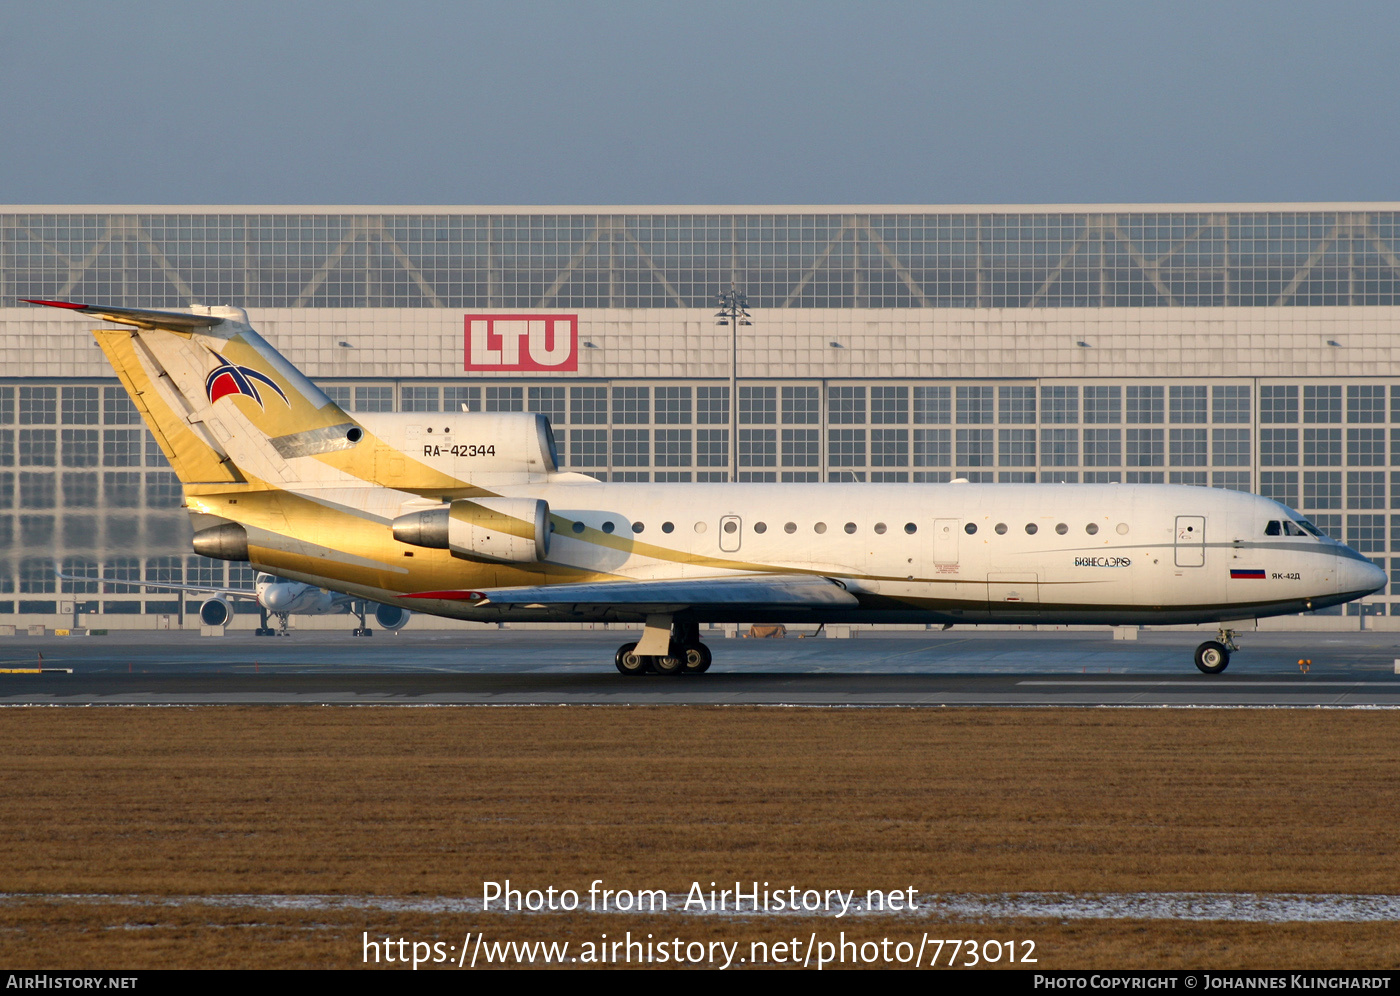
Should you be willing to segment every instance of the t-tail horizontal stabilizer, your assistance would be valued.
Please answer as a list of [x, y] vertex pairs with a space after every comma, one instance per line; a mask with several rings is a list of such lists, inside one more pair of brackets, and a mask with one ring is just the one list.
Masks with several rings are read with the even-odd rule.
[[[209, 314], [194, 314], [143, 309], [137, 309], [33, 299], [20, 299], [27, 303], [65, 309], [94, 316], [117, 324], [123, 324], [145, 329], [158, 329], [186, 333], [219, 325], [228, 318], [246, 322], [246, 316], [241, 309], [208, 308]], [[214, 311], [227, 311], [229, 315], [217, 315]]]

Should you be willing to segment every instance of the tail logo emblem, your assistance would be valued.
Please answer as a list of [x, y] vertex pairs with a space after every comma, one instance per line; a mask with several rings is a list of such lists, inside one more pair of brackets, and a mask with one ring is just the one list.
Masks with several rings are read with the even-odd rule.
[[290, 404], [284, 392], [275, 382], [265, 375], [248, 367], [234, 364], [218, 353], [213, 354], [222, 362], [206, 377], [206, 392], [211, 404], [223, 397], [231, 395], [240, 395], [252, 398], [260, 407], [264, 407], [262, 399], [256, 384], [261, 383], [272, 389], [285, 403]]

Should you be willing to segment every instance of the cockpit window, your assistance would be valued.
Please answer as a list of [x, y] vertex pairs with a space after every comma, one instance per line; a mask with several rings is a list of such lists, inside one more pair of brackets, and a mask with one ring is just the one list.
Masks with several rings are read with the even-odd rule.
[[1299, 520], [1296, 524], [1308, 533], [1318, 538], [1323, 538], [1323, 534], [1310, 522], [1306, 520]]
[[1300, 525], [1292, 521], [1286, 521], [1283, 523], [1285, 535], [1292, 536], [1303, 536], [1307, 535], [1306, 530]]
[[1277, 520], [1270, 520], [1267, 524], [1265, 530], [1265, 535], [1270, 536], [1276, 536], [1283, 535], [1283, 530], [1282, 523]]

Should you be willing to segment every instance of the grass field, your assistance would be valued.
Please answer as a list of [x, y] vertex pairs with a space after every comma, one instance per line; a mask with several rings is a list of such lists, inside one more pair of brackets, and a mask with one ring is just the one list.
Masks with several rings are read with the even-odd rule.
[[[686, 890], [692, 882], [764, 881], [783, 887], [973, 892], [1067, 891], [1399, 892], [1400, 728], [1389, 712], [1294, 710], [1067, 710], [644, 708], [270, 708], [0, 709], [0, 829], [6, 853], [0, 884], [3, 893], [186, 895], [294, 893], [401, 896], [481, 896], [483, 881], [509, 878], [516, 887], [586, 889], [595, 878], [614, 888]], [[12, 900], [0, 907], [0, 963], [19, 966], [358, 965], [362, 932], [454, 939], [483, 926], [512, 937], [646, 930], [749, 938], [812, 930], [892, 936], [915, 930], [910, 921], [769, 921], [586, 916], [521, 917], [325, 912], [255, 912], [195, 906], [133, 912], [129, 907]], [[1400, 959], [1395, 926], [1097, 922], [937, 925], [943, 937], [1034, 937], [1042, 967], [1121, 966], [1387, 967]]]

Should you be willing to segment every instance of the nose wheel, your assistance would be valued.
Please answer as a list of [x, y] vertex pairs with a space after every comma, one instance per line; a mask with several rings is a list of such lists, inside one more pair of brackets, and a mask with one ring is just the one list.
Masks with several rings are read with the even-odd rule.
[[260, 624], [254, 631], [255, 636], [273, 636], [277, 635], [275, 630], [268, 625], [268, 610], [259, 603], [260, 619]]
[[1219, 674], [1226, 670], [1229, 664], [1231, 652], [1239, 650], [1233, 641], [1234, 631], [1221, 628], [1218, 641], [1207, 641], [1196, 648], [1194, 659], [1197, 667], [1201, 672], [1208, 674]]
[[1230, 655], [1226, 647], [1217, 641], [1207, 641], [1195, 649], [1195, 664], [1200, 671], [1207, 674], [1218, 674], [1222, 672], [1228, 667]]

